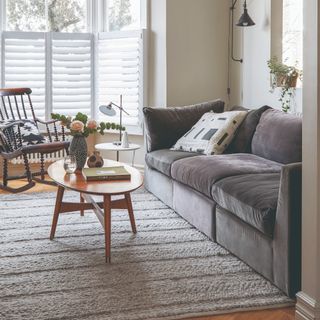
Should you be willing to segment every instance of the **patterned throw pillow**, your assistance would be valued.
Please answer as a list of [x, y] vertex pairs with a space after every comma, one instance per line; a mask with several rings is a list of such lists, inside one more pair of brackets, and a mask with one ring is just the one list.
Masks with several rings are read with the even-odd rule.
[[[23, 119], [22, 122], [24, 123], [23, 126], [20, 126], [21, 137], [22, 139], [22, 144], [23, 146], [34, 145], [39, 144], [47, 142], [46, 141], [45, 137], [39, 132], [39, 130], [34, 121]], [[0, 127], [14, 122], [17, 120], [6, 120], [0, 122]], [[14, 134], [17, 135], [17, 131], [16, 126], [14, 129]]]
[[177, 150], [191, 152], [195, 152], [206, 155], [221, 154], [223, 153], [232, 140], [238, 127], [245, 118], [247, 114], [247, 111], [228, 111], [230, 112], [218, 113], [209, 112], [204, 114], [201, 118], [185, 135], [178, 140], [171, 150]]

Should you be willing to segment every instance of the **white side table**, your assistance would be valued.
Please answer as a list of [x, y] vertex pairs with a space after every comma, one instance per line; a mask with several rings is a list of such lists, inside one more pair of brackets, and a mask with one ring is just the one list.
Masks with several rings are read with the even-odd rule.
[[132, 166], [134, 166], [135, 152], [137, 150], [141, 148], [141, 146], [137, 144], [132, 144], [130, 143], [128, 148], [124, 148], [120, 146], [122, 145], [116, 145], [112, 143], [101, 143], [95, 145], [95, 149], [101, 151], [116, 151], [117, 153], [117, 161], [119, 161], [119, 152], [126, 151], [132, 151]]

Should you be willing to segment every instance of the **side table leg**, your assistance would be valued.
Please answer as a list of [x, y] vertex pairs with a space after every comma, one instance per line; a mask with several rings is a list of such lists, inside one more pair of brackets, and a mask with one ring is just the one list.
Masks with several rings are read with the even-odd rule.
[[136, 228], [135, 220], [134, 216], [130, 193], [125, 193], [125, 198], [129, 215], [132, 231], [134, 233], [138, 232], [136, 230]]
[[52, 223], [50, 236], [50, 240], [54, 240], [52, 239], [54, 238], [58, 220], [62, 202], [63, 196], [65, 190], [63, 187], [59, 186], [58, 185], [58, 189], [57, 194], [55, 208]]
[[132, 161], [132, 167], [134, 167], [135, 154], [135, 150], [133, 150]]
[[111, 262], [111, 196], [109, 195], [104, 195], [104, 219], [105, 239], [105, 249], [106, 263]]
[[[80, 194], [80, 203], [84, 203], [84, 197], [83, 199], [81, 192]], [[80, 215], [83, 216], [84, 216], [84, 210], [82, 209], [80, 209]]]

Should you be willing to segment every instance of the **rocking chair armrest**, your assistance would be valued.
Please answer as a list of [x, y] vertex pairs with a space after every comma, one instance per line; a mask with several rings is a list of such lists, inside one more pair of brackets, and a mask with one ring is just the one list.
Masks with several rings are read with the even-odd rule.
[[60, 120], [53, 120], [45, 121], [38, 118], [35, 118], [35, 121], [45, 125], [48, 125], [53, 124], [58, 122]]
[[0, 154], [4, 159], [9, 160], [16, 158], [22, 155], [23, 153], [22, 148], [20, 148], [12, 152], [10, 152], [0, 151]]
[[24, 122], [20, 120], [16, 120], [18, 121], [15, 121], [5, 125], [1, 125], [0, 123], [0, 130], [2, 130], [2, 131], [9, 128], [17, 125], [21, 126], [24, 125]]

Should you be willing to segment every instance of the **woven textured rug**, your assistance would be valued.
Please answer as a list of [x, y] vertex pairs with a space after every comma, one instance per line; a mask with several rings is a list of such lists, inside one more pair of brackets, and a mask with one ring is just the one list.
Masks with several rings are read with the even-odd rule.
[[[289, 305], [294, 303], [275, 287], [245, 264], [218, 245], [208, 239], [151, 194], [142, 189], [132, 194], [138, 233], [134, 236], [131, 231], [127, 213], [123, 210], [114, 210], [112, 216], [112, 263], [106, 265], [104, 255], [104, 237], [102, 227], [93, 213], [89, 211], [81, 218], [79, 213], [61, 214], [54, 242], [48, 240], [55, 197], [54, 193], [7, 195], [0, 196], [0, 319], [30, 319], [34, 320], [55, 319], [76, 319], [97, 320], [108, 319], [125, 320], [148, 319], [179, 319], [196, 315], [209, 315], [240, 310], [261, 309]], [[65, 196], [69, 201], [78, 200], [79, 195], [68, 191]]]

